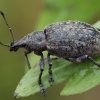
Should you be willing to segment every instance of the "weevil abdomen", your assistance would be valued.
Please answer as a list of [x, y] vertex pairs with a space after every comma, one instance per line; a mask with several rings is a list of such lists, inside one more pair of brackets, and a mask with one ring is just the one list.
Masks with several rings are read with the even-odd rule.
[[83, 55], [88, 55], [92, 57], [98, 56], [100, 53], [100, 32], [95, 28], [88, 24], [77, 21], [68, 21], [66, 22], [58, 22], [54, 24], [52, 24], [46, 27], [45, 29], [46, 33], [45, 32], [47, 39], [47, 48], [50, 54], [56, 55], [56, 56], [64, 58], [74, 58], [79, 57]]

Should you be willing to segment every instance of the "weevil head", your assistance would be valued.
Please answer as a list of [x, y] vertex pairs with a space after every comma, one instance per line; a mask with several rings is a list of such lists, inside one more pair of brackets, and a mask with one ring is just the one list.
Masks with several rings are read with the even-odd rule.
[[43, 51], [47, 50], [46, 45], [46, 38], [44, 32], [45, 31], [36, 31], [34, 32], [33, 32], [25, 36], [24, 37], [17, 41], [13, 41], [10, 45], [8, 43], [7, 45], [2, 43], [1, 41], [0, 43], [1, 45], [9, 47], [9, 50], [12, 51], [16, 51], [20, 48], [23, 48], [29, 51], [34, 51], [35, 54], [40, 53]]

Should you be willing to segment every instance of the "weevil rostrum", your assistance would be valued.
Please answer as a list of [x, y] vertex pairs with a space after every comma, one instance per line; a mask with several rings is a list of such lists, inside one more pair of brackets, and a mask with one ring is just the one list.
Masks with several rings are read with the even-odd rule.
[[12, 31], [6, 20], [4, 15], [2, 11], [0, 11], [0, 12], [4, 19], [7, 25], [10, 30], [11, 36], [12, 34], [13, 42], [10, 44], [2, 44], [4, 43], [0, 42], [1, 45], [6, 46], [10, 48], [10, 51], [16, 51], [20, 48], [25, 48], [24, 54], [26, 59], [27, 64], [29, 69], [31, 69], [31, 68], [27, 55], [28, 54], [32, 52], [41, 57], [39, 65], [40, 65], [40, 72], [39, 76], [38, 83], [41, 89], [41, 91], [45, 96], [46, 91], [43, 84], [41, 79], [45, 64], [44, 61], [44, 57], [42, 52], [46, 50], [48, 51], [47, 57], [49, 66], [49, 82], [52, 83], [54, 82], [54, 79], [53, 79], [51, 67], [52, 67], [52, 61], [50, 57], [50, 55], [54, 55], [58, 57], [64, 58], [66, 60], [73, 62], [79, 63], [86, 59], [88, 59], [93, 63], [99, 67], [100, 67], [100, 63], [97, 62], [92, 59], [92, 57], [95, 57], [100, 55], [100, 30], [99, 28], [95, 28], [91, 25], [83, 22], [78, 21], [74, 21], [70, 20], [69, 21], [57, 22], [49, 25], [44, 28], [44, 31], [36, 31], [29, 34], [25, 36], [19, 40], [18, 41], [14, 41], [14, 37], [13, 36]]

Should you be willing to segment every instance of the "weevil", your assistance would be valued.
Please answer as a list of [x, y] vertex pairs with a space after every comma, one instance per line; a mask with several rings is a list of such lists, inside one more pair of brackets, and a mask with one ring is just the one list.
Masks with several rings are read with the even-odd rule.
[[[25, 36], [21, 39], [17, 41], [14, 41], [14, 37], [12, 33], [12, 31], [6, 20], [2, 11], [0, 11], [0, 12], [4, 19], [7, 25], [10, 30], [11, 36], [12, 34], [13, 42], [10, 44], [2, 44], [4, 43], [0, 42], [1, 45], [6, 46], [10, 48], [10, 51], [16, 51], [20, 48], [25, 48], [24, 54], [26, 59], [27, 64], [29, 69], [31, 69], [31, 68], [27, 55], [33, 51], [36, 55], [41, 56], [39, 64], [40, 66], [40, 72], [38, 80], [39, 85], [41, 89], [41, 91], [45, 96], [46, 91], [43, 84], [41, 79], [45, 64], [44, 61], [44, 57], [42, 52], [46, 50], [48, 51], [47, 57], [49, 68], [49, 82], [52, 83], [54, 82], [54, 79], [53, 79], [51, 67], [52, 67], [52, 61], [50, 57], [50, 55], [54, 55], [58, 57], [63, 58], [66, 60], [73, 62], [79, 63], [85, 60], [86, 59], [88, 59], [93, 63], [99, 67], [100, 67], [100, 63], [97, 62], [92, 59], [92, 57], [94, 57], [99, 56], [100, 52], [100, 30], [99, 28], [95, 28], [91, 25], [83, 22], [78, 21], [74, 21], [70, 20], [69, 21], [57, 22], [46, 26], [43, 31], [36, 31], [29, 34]], [[15, 98], [16, 96], [18, 94], [15, 94]]]

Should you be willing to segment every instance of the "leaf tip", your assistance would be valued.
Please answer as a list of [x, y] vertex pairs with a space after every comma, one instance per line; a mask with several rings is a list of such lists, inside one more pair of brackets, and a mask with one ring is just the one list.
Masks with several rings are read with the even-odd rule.
[[17, 94], [15, 91], [14, 96], [15, 99], [18, 98], [18, 92]]

